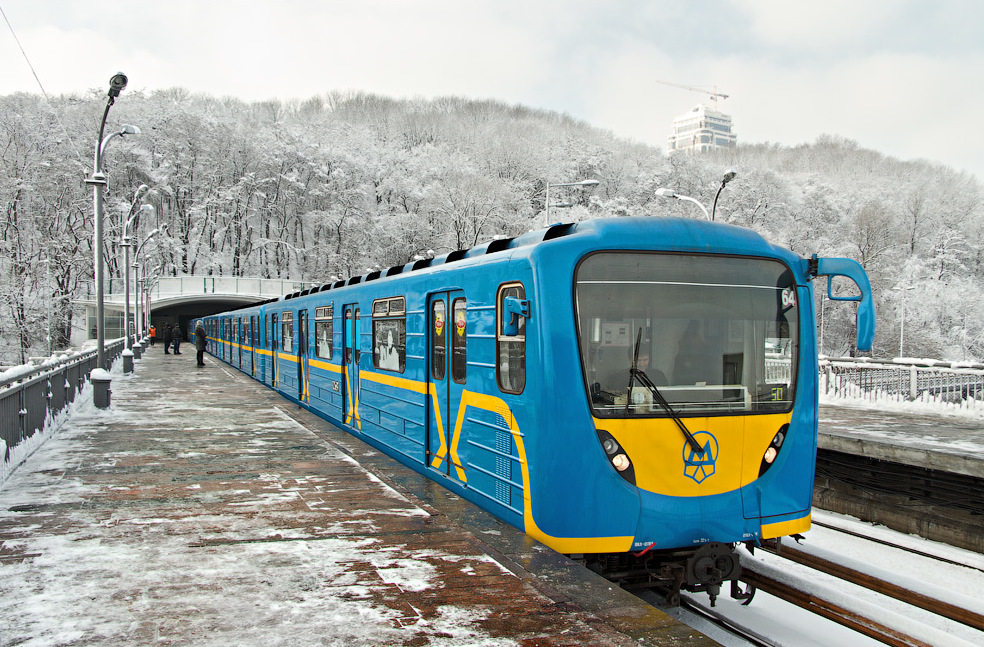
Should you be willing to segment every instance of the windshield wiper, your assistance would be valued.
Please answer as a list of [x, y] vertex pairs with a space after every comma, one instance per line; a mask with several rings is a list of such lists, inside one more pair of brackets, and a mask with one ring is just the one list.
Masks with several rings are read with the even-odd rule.
[[636, 380], [650, 391], [654, 399], [673, 420], [684, 435], [691, 449], [699, 456], [704, 456], [705, 450], [699, 444], [681, 419], [646, 373], [642, 370], [637, 368], [641, 339], [642, 330], [640, 327], [637, 336], [627, 390], [626, 407], [626, 413], [628, 413], [631, 405], [631, 397], [633, 385]]

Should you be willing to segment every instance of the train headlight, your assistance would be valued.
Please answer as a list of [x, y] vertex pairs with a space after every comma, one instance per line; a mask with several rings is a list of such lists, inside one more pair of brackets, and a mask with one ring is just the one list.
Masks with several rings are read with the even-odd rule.
[[761, 462], [759, 476], [762, 476], [771, 466], [777, 458], [786, 438], [788, 430], [788, 424], [784, 424], [776, 433], [765, 451]]
[[597, 435], [606, 457], [610, 462], [615, 471], [630, 484], [635, 485], [635, 474], [633, 464], [627, 453], [619, 444], [610, 433], [604, 430], [596, 430]]

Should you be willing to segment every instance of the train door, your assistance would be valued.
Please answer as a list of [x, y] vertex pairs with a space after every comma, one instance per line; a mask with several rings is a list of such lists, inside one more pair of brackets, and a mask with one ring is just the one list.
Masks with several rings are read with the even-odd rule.
[[278, 384], [278, 355], [279, 351], [278, 318], [277, 314], [271, 314], [270, 343], [270, 348], [271, 352], [270, 357], [272, 386], [276, 387]]
[[343, 351], [342, 355], [343, 369], [343, 423], [361, 428], [361, 422], [358, 411], [359, 395], [359, 367], [361, 356], [359, 345], [360, 310], [357, 304], [343, 305]]
[[237, 342], [236, 349], [238, 368], [243, 371], [243, 361], [244, 359], [243, 348], [245, 344], [245, 339], [244, 320], [237, 318], [236, 321], [237, 334], [236, 339]]
[[298, 399], [303, 402], [309, 401], [309, 376], [308, 353], [308, 310], [301, 310], [298, 314], [298, 328], [297, 332], [298, 344]]
[[449, 291], [430, 295], [428, 302], [428, 327], [427, 338], [428, 360], [428, 391], [431, 396], [431, 411], [428, 416], [427, 441], [428, 460], [431, 468], [462, 481], [466, 480], [465, 471], [459, 453], [458, 411], [467, 378], [466, 359], [467, 325], [466, 304], [463, 291]]
[[252, 316], [254, 317], [250, 317], [250, 335], [251, 333], [250, 344], [251, 349], [250, 358], [250, 375], [255, 377], [256, 373], [256, 363], [258, 340], [258, 317]]

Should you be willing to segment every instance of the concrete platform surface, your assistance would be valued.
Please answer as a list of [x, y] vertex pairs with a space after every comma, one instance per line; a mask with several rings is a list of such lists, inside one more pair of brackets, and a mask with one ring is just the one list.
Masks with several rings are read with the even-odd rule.
[[95, 645], [392, 645], [407, 646], [714, 645], [713, 641], [555, 553], [214, 359], [196, 369], [193, 351], [164, 356], [160, 345], [150, 348], [131, 376], [114, 375], [110, 410], [83, 407], [6, 481], [0, 495], [0, 646]]
[[882, 411], [843, 406], [820, 405], [818, 446], [823, 449], [870, 457], [897, 463], [977, 477], [984, 477], [984, 421], [966, 417]]

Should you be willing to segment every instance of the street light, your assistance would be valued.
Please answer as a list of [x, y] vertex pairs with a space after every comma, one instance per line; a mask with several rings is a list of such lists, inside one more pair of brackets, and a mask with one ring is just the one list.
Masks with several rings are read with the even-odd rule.
[[[143, 213], [149, 213], [153, 212], [153, 206], [145, 204], [138, 208], [123, 225], [120, 246], [124, 248], [124, 261], [123, 268], [124, 272], [125, 296], [124, 321], [125, 335], [126, 339], [125, 344], [127, 349], [132, 349], [130, 321], [130, 250], [131, 244], [128, 232], [130, 224]], [[146, 189], [146, 185], [141, 185], [134, 197], [134, 203], [142, 189]]]
[[697, 205], [702, 211], [707, 219], [710, 221], [711, 217], [705, 206], [699, 201], [691, 197], [679, 194], [669, 189], [664, 188], [660, 188], [655, 191], [656, 196], [668, 198], [678, 199], [691, 202]]
[[[105, 127], [109, 110], [121, 92], [127, 86], [127, 77], [122, 73], [118, 73], [111, 78], [107, 101], [100, 124], [98, 137], [95, 144], [93, 174], [85, 183], [93, 186], [94, 196], [94, 275], [97, 292], [97, 362], [96, 369], [105, 370], [105, 329], [104, 316], [105, 310], [104, 297], [103, 220], [103, 191], [108, 182], [102, 172], [103, 153], [110, 142], [116, 136], [123, 137], [128, 134], [139, 134], [139, 129], [134, 126], [124, 125], [121, 130], [104, 137]], [[109, 407], [109, 379], [101, 375], [99, 380], [93, 380], [90, 374], [94, 389], [94, 402], [99, 409]]]
[[600, 182], [591, 178], [577, 182], [565, 183], [556, 183], [552, 184], [548, 182], [546, 185], [545, 210], [545, 226], [549, 226], [550, 222], [549, 211], [551, 206], [550, 201], [550, 189], [553, 187], [572, 187], [576, 186], [585, 187], [590, 187], [597, 186]]
[[901, 293], [900, 331], [899, 350], [899, 356], [900, 358], [904, 357], [904, 338], [905, 312], [906, 292], [915, 289], [916, 286], [912, 285], [907, 285], [905, 286], [899, 286], [892, 288], [893, 291], [897, 291]]
[[[51, 358], [52, 352], [52, 324], [51, 303], [52, 299], [49, 295], [45, 300], [47, 305], [46, 309], [47, 329], [47, 355]], [[46, 294], [50, 288], [51, 279], [50, 278], [50, 258], [43, 258], [38, 262], [45, 264], [46, 268], [46, 272], [44, 293]]]
[[735, 178], [737, 174], [735, 170], [731, 169], [724, 174], [721, 185], [717, 191], [714, 200], [711, 213], [711, 220], [714, 220], [716, 211], [716, 207], [720, 193], [729, 182]]

